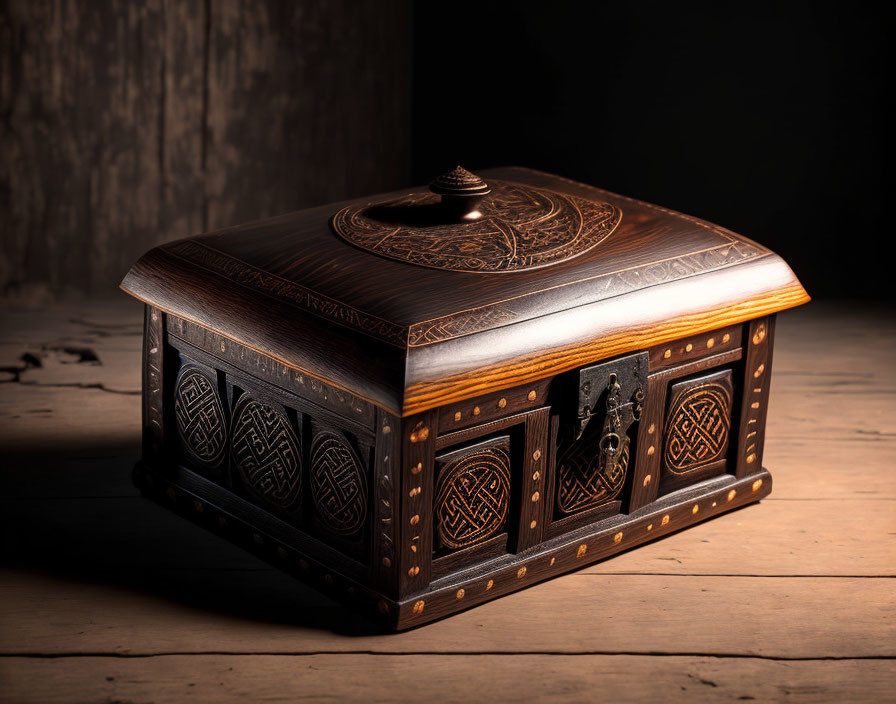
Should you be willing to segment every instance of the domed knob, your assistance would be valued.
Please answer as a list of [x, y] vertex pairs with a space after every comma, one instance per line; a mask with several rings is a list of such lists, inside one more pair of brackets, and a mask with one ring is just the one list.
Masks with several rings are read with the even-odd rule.
[[452, 219], [463, 220], [476, 220], [482, 215], [478, 208], [483, 198], [491, 192], [490, 187], [480, 178], [458, 165], [453, 171], [443, 174], [431, 182], [429, 187], [432, 192], [441, 196], [441, 203], [443, 208]]

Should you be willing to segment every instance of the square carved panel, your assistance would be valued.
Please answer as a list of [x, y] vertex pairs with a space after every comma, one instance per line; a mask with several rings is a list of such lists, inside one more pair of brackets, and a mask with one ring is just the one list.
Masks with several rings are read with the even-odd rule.
[[664, 480], [677, 481], [684, 477], [702, 477], [712, 470], [720, 468], [724, 464], [728, 450], [732, 428], [733, 388], [731, 370], [727, 369], [706, 375], [681, 381], [671, 386], [664, 428], [664, 438], [662, 464]]

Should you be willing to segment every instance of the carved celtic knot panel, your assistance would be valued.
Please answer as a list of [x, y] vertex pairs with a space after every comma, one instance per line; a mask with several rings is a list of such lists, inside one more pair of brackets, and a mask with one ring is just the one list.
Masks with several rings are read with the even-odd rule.
[[348, 206], [334, 216], [331, 223], [333, 230], [344, 239], [361, 248], [383, 256], [414, 264], [445, 270], [497, 273], [530, 269], [560, 262], [583, 254], [596, 246], [613, 232], [621, 220], [622, 212], [617, 206], [508, 181], [494, 180], [489, 182], [492, 190], [480, 207], [482, 215], [478, 220], [462, 222], [446, 222], [440, 208], [438, 196], [428, 192], [416, 192], [386, 203]]
[[672, 396], [665, 427], [664, 464], [671, 473], [680, 474], [697, 469], [724, 457], [728, 449], [731, 421], [732, 394], [731, 371], [726, 371], [698, 380], [676, 384], [672, 389]]
[[438, 477], [434, 507], [437, 545], [454, 549], [474, 545], [502, 532], [507, 524], [510, 494], [510, 460], [508, 452], [501, 447], [493, 446], [474, 450], [447, 463], [442, 467]]
[[182, 446], [192, 461], [202, 467], [214, 468], [220, 464], [224, 456], [227, 437], [227, 430], [223, 408], [215, 383], [195, 366], [185, 365], [180, 371], [175, 383], [174, 396], [174, 414]]
[[251, 397], [247, 392], [239, 398], [233, 415], [231, 453], [233, 463], [250, 491], [258, 497], [279, 508], [287, 509], [292, 507], [300, 496], [302, 471], [300, 444], [288, 420], [283, 413]]
[[600, 448], [601, 434], [598, 423], [592, 422], [582, 437], [568, 448], [559, 461], [557, 499], [557, 507], [560, 512], [567, 514], [575, 513], [612, 500], [619, 494], [623, 486], [627, 472], [629, 459], [629, 439], [624, 434], [617, 461], [608, 467]]
[[333, 532], [344, 535], [352, 535], [363, 527], [367, 513], [367, 478], [361, 461], [343, 436], [328, 431], [317, 431], [312, 442], [310, 456], [310, 482], [315, 508], [325, 525]]

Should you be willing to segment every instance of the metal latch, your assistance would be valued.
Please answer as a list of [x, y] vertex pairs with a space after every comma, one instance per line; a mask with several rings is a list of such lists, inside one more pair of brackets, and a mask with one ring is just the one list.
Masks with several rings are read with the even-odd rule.
[[602, 442], [602, 451], [613, 454], [615, 447], [612, 434], [623, 431], [639, 419], [647, 384], [648, 352], [640, 352], [581, 369], [579, 373], [577, 418], [575, 440], [580, 439], [592, 418], [598, 417], [610, 422]]

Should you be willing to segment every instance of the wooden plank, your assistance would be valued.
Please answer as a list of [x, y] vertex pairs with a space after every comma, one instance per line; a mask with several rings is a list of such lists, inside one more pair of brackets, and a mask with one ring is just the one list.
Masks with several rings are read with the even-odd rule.
[[134, 654], [207, 652], [244, 653], [373, 652], [377, 653], [554, 652], [718, 654], [792, 658], [896, 657], [892, 603], [893, 581], [885, 578], [773, 578], [576, 574], [542, 584], [421, 628], [383, 638], [379, 628], [275, 571], [222, 574], [216, 571], [182, 570], [158, 584], [146, 579], [127, 585], [73, 582], [64, 578], [6, 569], [0, 573], [0, 599], [4, 605], [0, 630], [0, 653], [101, 653]]
[[0, 663], [0, 678], [5, 684], [0, 701], [20, 704], [83, 701], [213, 701], [221, 703], [313, 701], [367, 702], [378, 701], [411, 702], [431, 701], [448, 702], [492, 701], [563, 702], [601, 701], [626, 702], [663, 701], [712, 702], [738, 700], [802, 702], [834, 701], [879, 702], [891, 700], [896, 674], [891, 660], [783, 661], [694, 657], [656, 657], [621, 655], [546, 656], [532, 655], [458, 657], [425, 655], [368, 656], [327, 654], [304, 656], [167, 656], [135, 659], [74, 657], [61, 659], [4, 658]]
[[[588, 567], [582, 573], [777, 576], [798, 575], [841, 576], [896, 576], [896, 513], [893, 501], [852, 499], [838, 502], [834, 512], [830, 501], [766, 501], [726, 514]], [[138, 579], [140, 574], [161, 569], [211, 568], [225, 573], [233, 569], [269, 569], [267, 565], [237, 547], [146, 500], [140, 499], [130, 484], [130, 462], [119, 461], [117, 478], [112, 464], [98, 469], [87, 462], [77, 469], [81, 484], [60, 486], [85, 494], [95, 477], [131, 494], [131, 498], [101, 497], [107, 486], [99, 485], [93, 498], [72, 499], [59, 492], [57, 473], [45, 475], [49, 498], [35, 498], [41, 493], [41, 483], [12, 482], [3, 475], [0, 490], [6, 499], [0, 500], [0, 530], [17, 535], [15, 542], [4, 541], [6, 559], [40, 570], [78, 569], [73, 578], [107, 571], [113, 554], [116, 572]]]

